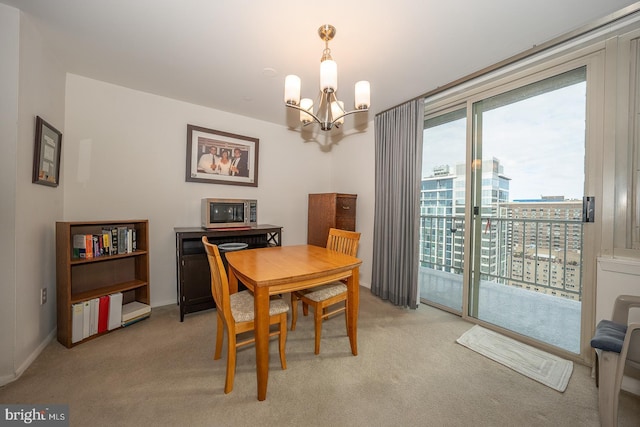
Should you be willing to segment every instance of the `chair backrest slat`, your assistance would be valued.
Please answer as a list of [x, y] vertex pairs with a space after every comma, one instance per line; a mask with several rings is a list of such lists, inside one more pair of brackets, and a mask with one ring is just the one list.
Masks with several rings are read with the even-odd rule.
[[356, 256], [359, 243], [359, 240], [361, 233], [331, 228], [329, 231], [326, 248], [352, 256]]
[[202, 240], [208, 259], [211, 275], [211, 290], [217, 309], [223, 313], [223, 317], [225, 321], [229, 321], [231, 319], [231, 315], [229, 303], [229, 289], [228, 280], [220, 254], [217, 246], [209, 243], [206, 236], [202, 236]]

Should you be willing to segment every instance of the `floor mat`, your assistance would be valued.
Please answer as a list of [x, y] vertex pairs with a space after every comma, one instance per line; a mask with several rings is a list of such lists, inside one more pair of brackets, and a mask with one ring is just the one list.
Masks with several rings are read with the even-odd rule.
[[558, 391], [564, 392], [568, 384], [573, 368], [572, 362], [556, 356], [479, 326], [475, 325], [456, 340], [460, 344], [516, 371]]

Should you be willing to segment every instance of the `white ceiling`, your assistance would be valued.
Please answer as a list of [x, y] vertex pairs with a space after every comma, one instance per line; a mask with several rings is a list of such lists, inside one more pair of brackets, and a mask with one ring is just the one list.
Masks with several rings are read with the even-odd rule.
[[302, 95], [317, 99], [319, 64], [324, 44], [317, 35], [318, 26], [333, 24], [338, 31], [330, 47], [339, 68], [339, 98], [350, 108], [353, 104], [353, 84], [359, 80], [370, 80], [372, 93], [369, 120], [377, 113], [601, 18], [634, 3], [628, 0], [368, 0], [327, 0], [317, 3], [288, 0], [0, 0], [23, 11], [35, 20], [50, 48], [69, 72], [127, 87], [283, 125], [287, 125], [287, 114], [283, 102], [283, 85], [286, 74], [298, 74], [302, 79]]

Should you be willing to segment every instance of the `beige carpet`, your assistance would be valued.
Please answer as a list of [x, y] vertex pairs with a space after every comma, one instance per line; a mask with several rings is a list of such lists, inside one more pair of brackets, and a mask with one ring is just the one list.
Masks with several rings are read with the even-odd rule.
[[475, 325], [460, 337], [457, 342], [462, 345], [509, 368], [558, 391], [564, 392], [567, 386], [573, 370], [573, 363], [552, 354], [543, 351], [477, 325]]
[[[412, 311], [398, 308], [373, 296], [362, 288], [358, 328], [359, 356], [351, 356], [343, 318], [336, 317], [324, 322], [320, 356], [313, 354], [313, 320], [300, 316], [296, 329], [287, 338], [287, 370], [280, 370], [276, 342], [272, 341], [267, 400], [258, 403], [256, 395], [255, 351], [252, 345], [238, 351], [236, 380], [233, 393], [223, 394], [226, 359], [212, 361], [215, 335], [215, 310], [187, 315], [181, 324], [177, 305], [154, 308], [149, 319], [69, 349], [53, 341], [17, 381], [0, 388], [0, 403], [22, 403], [69, 404], [71, 425], [76, 426], [372, 426], [561, 426], [598, 427], [597, 392], [590, 368], [576, 364], [566, 391], [559, 393], [459, 345], [455, 340], [472, 326], [458, 317], [427, 306]], [[640, 399], [624, 392], [621, 396], [620, 427], [637, 426], [640, 418]]]

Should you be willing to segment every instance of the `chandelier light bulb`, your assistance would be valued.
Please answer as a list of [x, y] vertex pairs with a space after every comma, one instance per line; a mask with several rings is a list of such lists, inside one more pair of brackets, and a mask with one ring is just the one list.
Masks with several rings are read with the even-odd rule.
[[313, 117], [307, 112], [313, 112], [313, 100], [309, 98], [303, 98], [300, 102], [300, 108], [301, 106], [300, 115], [300, 121], [305, 124], [313, 121]]
[[367, 81], [360, 81], [355, 84], [355, 108], [359, 110], [368, 109], [370, 105], [370, 83]]
[[[344, 103], [341, 101], [335, 101], [331, 103], [331, 115], [336, 124], [343, 124], [344, 122]], [[336, 118], [341, 117], [338, 119]]]
[[298, 105], [300, 101], [301, 83], [300, 77], [293, 75], [287, 75], [285, 79], [285, 91], [284, 100], [286, 104]]
[[337, 92], [338, 88], [337, 62], [331, 60], [325, 60], [321, 62], [320, 69], [320, 85], [321, 91], [326, 92]]

